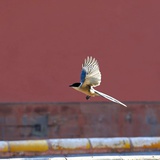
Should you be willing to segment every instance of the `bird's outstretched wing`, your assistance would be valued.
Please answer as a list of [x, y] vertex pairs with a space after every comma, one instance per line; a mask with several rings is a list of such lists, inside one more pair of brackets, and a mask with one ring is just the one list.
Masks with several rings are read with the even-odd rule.
[[84, 63], [82, 65], [81, 80], [82, 87], [84, 87], [88, 85], [91, 86], [95, 87], [99, 85], [100, 85], [101, 81], [101, 74], [100, 72], [98, 63], [96, 59], [91, 57], [87, 57], [84, 61]]

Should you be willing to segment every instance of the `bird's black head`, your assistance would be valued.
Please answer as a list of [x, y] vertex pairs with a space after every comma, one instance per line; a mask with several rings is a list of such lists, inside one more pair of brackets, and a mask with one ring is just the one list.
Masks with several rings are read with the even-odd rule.
[[68, 86], [70, 87], [79, 87], [81, 83], [74, 83], [71, 85]]

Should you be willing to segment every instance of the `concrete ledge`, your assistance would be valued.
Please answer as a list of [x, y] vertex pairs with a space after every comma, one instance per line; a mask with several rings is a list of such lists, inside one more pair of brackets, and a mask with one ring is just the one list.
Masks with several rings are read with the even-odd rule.
[[[160, 159], [160, 155], [128, 155], [130, 156], [122, 155], [115, 155], [117, 156], [113, 155], [112, 156], [108, 155], [98, 155], [90, 156], [78, 155], [76, 156], [60, 156], [62, 157], [57, 156], [53, 156], [45, 157], [47, 156], [37, 157], [33, 157], [17, 158], [9, 158], [11, 160], [158, 160]], [[7, 159], [2, 159], [4, 160], [8, 160], [8, 157]]]
[[37, 140], [15, 141], [0, 141], [0, 155], [1, 157], [8, 156], [19, 156], [38, 155], [65, 154], [71, 154], [92, 153], [97, 153], [118, 152], [124, 152], [145, 151], [155, 151], [160, 150], [160, 137], [132, 137], [128, 138], [126, 137], [122, 137], [120, 138], [85, 138], [63, 139], [59, 139]]

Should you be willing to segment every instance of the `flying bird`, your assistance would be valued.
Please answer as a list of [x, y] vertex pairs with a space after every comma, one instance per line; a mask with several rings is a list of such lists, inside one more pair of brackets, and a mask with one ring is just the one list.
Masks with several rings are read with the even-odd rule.
[[127, 106], [118, 100], [108, 95], [94, 89], [93, 87], [99, 86], [101, 82], [101, 72], [100, 72], [98, 63], [96, 59], [91, 57], [87, 57], [82, 65], [82, 69], [80, 78], [80, 82], [74, 83], [68, 87], [72, 87], [72, 88], [85, 94], [86, 94], [86, 98], [87, 100], [91, 97], [97, 96], [101, 96], [114, 102], [122, 105], [126, 107], [128, 107]]

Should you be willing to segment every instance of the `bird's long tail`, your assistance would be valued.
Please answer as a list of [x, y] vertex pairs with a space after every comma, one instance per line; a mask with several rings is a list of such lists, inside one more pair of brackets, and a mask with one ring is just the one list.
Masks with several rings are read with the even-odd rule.
[[125, 104], [114, 98], [110, 96], [96, 90], [92, 88], [96, 94], [97, 94], [107, 99], [109, 99], [109, 100], [122, 105], [126, 107], [127, 107]]

